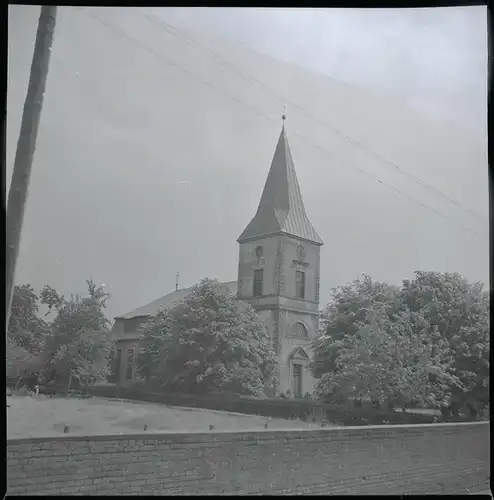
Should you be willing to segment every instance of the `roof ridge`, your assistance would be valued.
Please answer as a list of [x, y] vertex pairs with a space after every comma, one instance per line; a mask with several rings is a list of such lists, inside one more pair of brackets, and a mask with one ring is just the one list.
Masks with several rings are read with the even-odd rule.
[[[156, 314], [161, 310], [167, 309], [184, 298], [186, 296], [186, 292], [192, 288], [192, 286], [178, 289], [158, 298], [131, 311], [114, 317], [115, 320], [120, 319], [131, 319], [136, 317], [151, 316]], [[238, 281], [231, 281], [229, 282], [220, 282], [220, 284], [228, 287], [230, 291], [237, 285]]]

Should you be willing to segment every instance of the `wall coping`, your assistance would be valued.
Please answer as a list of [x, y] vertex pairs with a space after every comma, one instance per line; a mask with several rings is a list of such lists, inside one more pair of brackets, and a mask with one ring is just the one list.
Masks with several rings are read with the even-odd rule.
[[216, 435], [227, 436], [236, 436], [240, 435], [253, 438], [263, 434], [270, 435], [275, 438], [288, 434], [298, 435], [303, 434], [312, 434], [316, 436], [323, 434], [329, 435], [334, 434], [357, 434], [362, 432], [369, 433], [373, 431], [392, 431], [396, 433], [407, 430], [422, 429], [426, 430], [434, 428], [438, 430], [445, 430], [449, 428], [490, 425], [490, 421], [483, 421], [479, 422], [458, 422], [423, 424], [391, 425], [343, 426], [315, 429], [302, 429], [298, 428], [242, 430], [235, 431], [229, 430], [214, 430], [206, 432], [199, 430], [186, 431], [186, 430], [168, 431], [160, 433], [116, 434], [72, 435], [18, 438], [7, 439], [7, 446], [14, 445], [30, 444], [48, 442], [114, 441], [119, 440], [160, 440], [195, 437], [206, 439]]

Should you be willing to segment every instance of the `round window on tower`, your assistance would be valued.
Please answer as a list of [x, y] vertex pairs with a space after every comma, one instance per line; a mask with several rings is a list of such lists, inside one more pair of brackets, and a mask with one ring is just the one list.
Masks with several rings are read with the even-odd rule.
[[263, 249], [262, 246], [258, 246], [255, 251], [256, 256], [257, 258], [261, 258], [263, 253]]

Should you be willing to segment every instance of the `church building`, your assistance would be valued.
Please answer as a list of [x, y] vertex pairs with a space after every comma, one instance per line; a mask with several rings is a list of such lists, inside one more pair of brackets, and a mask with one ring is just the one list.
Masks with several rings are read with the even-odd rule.
[[[309, 369], [311, 340], [317, 335], [319, 324], [319, 298], [320, 248], [324, 243], [307, 217], [291, 154], [285, 129], [283, 125], [258, 208], [256, 214], [238, 238], [239, 250], [238, 281], [221, 284], [240, 299], [249, 303], [258, 313], [265, 323], [279, 357], [280, 365], [276, 395], [282, 393], [300, 397], [313, 391], [314, 382]], [[114, 378], [123, 384], [135, 378], [135, 360], [138, 353], [139, 340], [136, 332], [140, 324], [161, 310], [171, 308], [186, 297], [189, 289], [179, 289], [131, 312], [116, 317], [113, 329], [116, 335], [118, 353]]]

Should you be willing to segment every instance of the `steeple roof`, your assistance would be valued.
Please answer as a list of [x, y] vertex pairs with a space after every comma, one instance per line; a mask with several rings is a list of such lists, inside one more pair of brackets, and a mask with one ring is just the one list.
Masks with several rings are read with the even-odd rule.
[[274, 233], [286, 233], [322, 245], [322, 240], [308, 218], [306, 214], [285, 129], [283, 125], [259, 205], [256, 214], [238, 239], [239, 242]]

